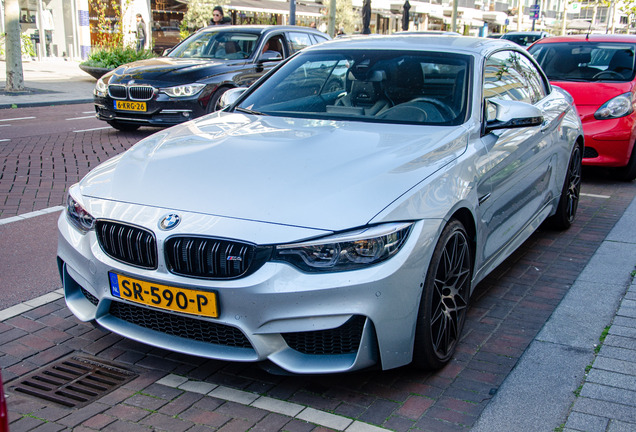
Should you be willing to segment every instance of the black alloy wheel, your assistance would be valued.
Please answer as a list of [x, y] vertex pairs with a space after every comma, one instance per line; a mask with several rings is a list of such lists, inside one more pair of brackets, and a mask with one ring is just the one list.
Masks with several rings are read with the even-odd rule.
[[577, 143], [572, 151], [562, 191], [557, 208], [556, 213], [550, 217], [550, 221], [554, 228], [563, 230], [569, 228], [575, 220], [579, 202], [582, 177], [582, 152], [581, 147]]
[[418, 319], [414, 351], [414, 362], [416, 366], [426, 369], [439, 369], [449, 362], [453, 355], [462, 333], [469, 301], [471, 282], [473, 270], [472, 251], [465, 228], [458, 220], [451, 220], [445, 228], [434, 251], [424, 284]]

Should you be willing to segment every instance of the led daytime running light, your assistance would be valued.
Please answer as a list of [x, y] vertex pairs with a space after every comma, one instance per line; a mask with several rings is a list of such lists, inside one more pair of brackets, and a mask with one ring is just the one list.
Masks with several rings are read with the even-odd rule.
[[67, 197], [67, 215], [70, 222], [79, 230], [83, 233], [85, 233], [93, 229], [95, 224], [95, 219], [69, 194]]
[[311, 272], [322, 271], [328, 271], [332, 272], [353, 270], [373, 265], [391, 258], [400, 250], [409, 234], [412, 224], [407, 223], [389, 224], [353, 233], [347, 233], [310, 242], [276, 246], [275, 259], [287, 262], [303, 270]]

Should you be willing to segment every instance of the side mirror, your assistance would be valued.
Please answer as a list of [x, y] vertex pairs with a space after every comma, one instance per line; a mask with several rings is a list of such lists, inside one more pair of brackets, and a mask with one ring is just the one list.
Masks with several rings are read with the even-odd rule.
[[168, 48], [163, 50], [162, 55], [162, 56], [166, 56], [172, 51], [174, 47], [172, 48]]
[[486, 101], [486, 117], [485, 134], [489, 133], [493, 130], [530, 127], [542, 125], [544, 120], [542, 111], [533, 105], [524, 102], [503, 100], [499, 99], [490, 99]]
[[265, 51], [265, 52], [261, 54], [259, 61], [263, 62], [268, 61], [277, 61], [282, 60], [282, 56], [279, 52], [275, 51]]
[[223, 109], [235, 103], [239, 98], [247, 89], [243, 87], [239, 87], [231, 89], [222, 94], [220, 99], [219, 104], [220, 109]]

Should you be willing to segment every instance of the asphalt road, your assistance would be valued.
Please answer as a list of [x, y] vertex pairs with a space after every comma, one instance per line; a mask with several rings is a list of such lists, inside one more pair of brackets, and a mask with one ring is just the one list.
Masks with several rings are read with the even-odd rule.
[[[65, 347], [156, 371], [179, 373], [192, 379], [205, 380], [286, 400], [397, 431], [418, 430], [465, 430], [474, 423], [488, 402], [574, 282], [589, 260], [636, 194], [636, 182], [624, 183], [612, 180], [604, 170], [585, 170], [582, 195], [577, 222], [567, 232], [556, 232], [542, 227], [517, 251], [475, 289], [463, 336], [452, 363], [435, 374], [406, 368], [384, 372], [370, 371], [345, 376], [273, 378], [254, 365], [208, 361], [202, 368], [201, 360], [156, 350], [98, 331], [90, 332], [91, 339], [75, 336], [54, 348]], [[88, 104], [50, 107], [0, 110], [0, 280], [0, 310], [61, 287], [55, 263], [56, 223], [59, 211], [17, 220], [12, 217], [63, 205], [65, 190], [98, 164], [128, 148], [157, 129], [144, 128], [131, 134], [118, 132], [92, 117], [92, 106]], [[23, 373], [24, 361], [3, 369], [5, 380]], [[61, 313], [69, 326], [75, 320]]]

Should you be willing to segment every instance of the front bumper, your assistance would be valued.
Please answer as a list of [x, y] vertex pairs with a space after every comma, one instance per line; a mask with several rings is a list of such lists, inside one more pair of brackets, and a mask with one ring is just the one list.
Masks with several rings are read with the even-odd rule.
[[151, 100], [142, 101], [146, 106], [146, 110], [142, 112], [136, 111], [117, 110], [115, 107], [116, 100], [108, 96], [106, 97], [94, 96], [94, 101], [97, 119], [105, 121], [114, 121], [122, 123], [131, 124], [159, 126], [171, 126], [185, 122], [201, 116], [207, 113], [206, 104], [209, 98], [209, 94], [203, 97], [200, 94], [189, 98], [171, 98], [164, 94], [160, 93], [154, 96]]
[[636, 138], [636, 113], [632, 113], [624, 117], [614, 119], [598, 120], [594, 118], [594, 113], [599, 107], [577, 106], [578, 111], [582, 121], [585, 139], [585, 152], [582, 164], [592, 166], [617, 167], [623, 167], [628, 164]]
[[[129, 223], [153, 229], [159, 247], [158, 268], [154, 270], [135, 268], [112, 259], [100, 248], [94, 231], [83, 235], [68, 223], [65, 213], [59, 219], [58, 260], [68, 307], [81, 321], [93, 321], [118, 334], [143, 343], [186, 354], [228, 361], [270, 361], [291, 373], [333, 373], [363, 369], [379, 363], [384, 370], [408, 364], [411, 360], [422, 281], [438, 229], [436, 224], [416, 223], [402, 250], [391, 259], [367, 269], [340, 273], [306, 274], [285, 263], [269, 262], [252, 274], [235, 280], [198, 280], [173, 274], [167, 271], [161, 248], [167, 233], [154, 229], [160, 216], [170, 213], [170, 209], [150, 209], [135, 205], [111, 204], [91, 199], [93, 216], [113, 220], [115, 215], [130, 215]], [[110, 293], [108, 271], [166, 285], [217, 292], [220, 312], [218, 319], [161, 310], [116, 298]], [[318, 235], [315, 231], [218, 217], [181, 213], [183, 222], [170, 235], [181, 233], [236, 238], [238, 233], [254, 233], [253, 238], [241, 239], [261, 244], [272, 244], [274, 237], [286, 242]], [[214, 227], [213, 231], [202, 232], [200, 227]]]

